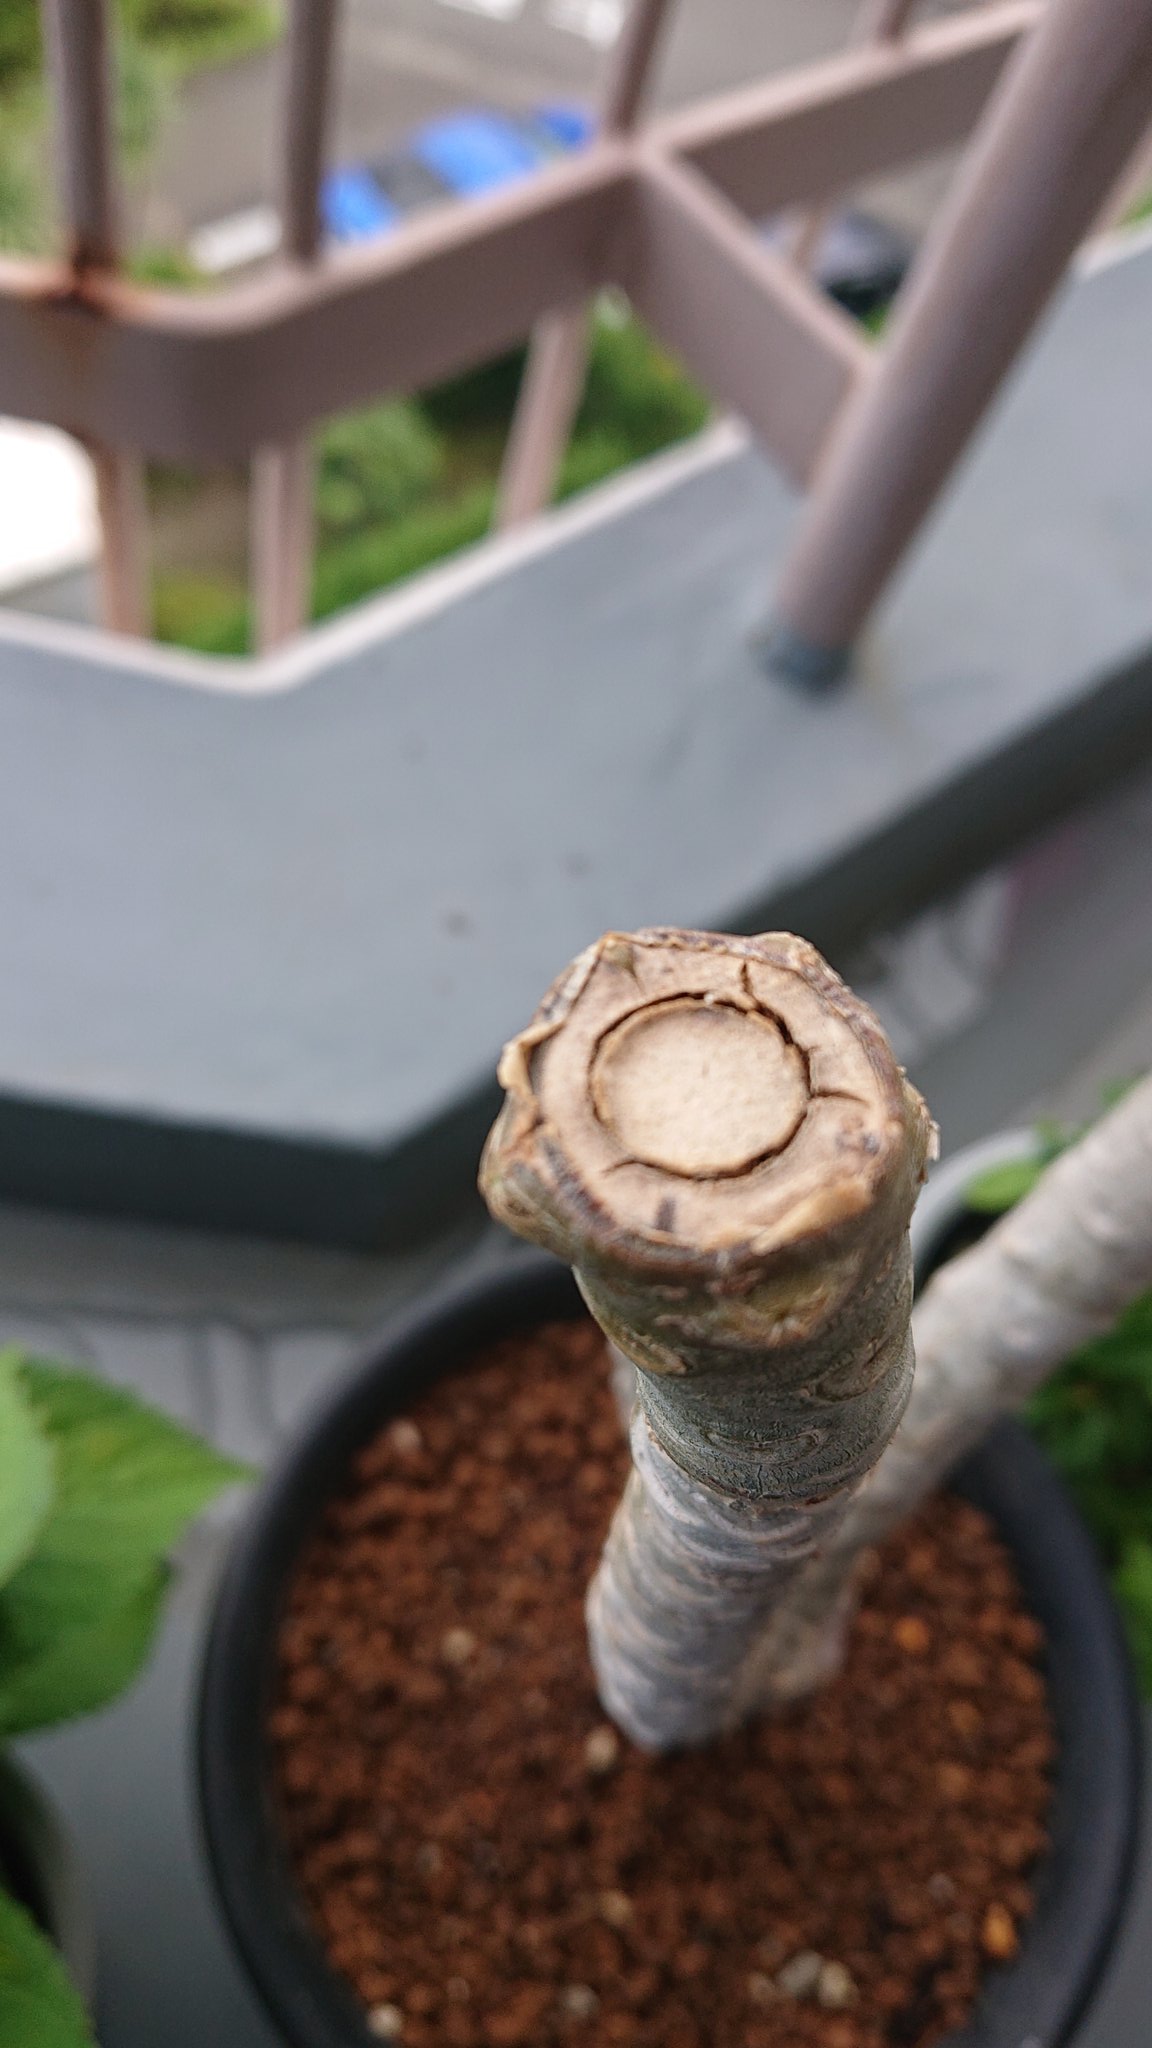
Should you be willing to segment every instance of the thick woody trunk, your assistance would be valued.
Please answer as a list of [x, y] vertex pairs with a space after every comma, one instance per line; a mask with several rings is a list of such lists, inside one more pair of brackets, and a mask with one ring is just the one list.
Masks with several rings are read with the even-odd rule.
[[855, 1489], [893, 1433], [911, 1387], [909, 1220], [932, 1129], [872, 1017], [807, 944], [783, 934], [749, 939], [660, 930], [602, 938], [554, 984], [531, 1026], [507, 1047], [499, 1069], [508, 1099], [487, 1145], [480, 1181], [493, 1212], [514, 1229], [572, 1262], [589, 1305], [615, 1348], [638, 1368], [632, 1473], [589, 1596], [590, 1647], [605, 1707], [634, 1739], [653, 1749], [704, 1742], [744, 1712], [741, 1671], [780, 1594], [840, 1520]]
[[751, 1710], [809, 1693], [837, 1668], [842, 1653], [860, 1557], [930, 1494], [997, 1418], [1018, 1409], [1072, 1352], [1109, 1329], [1123, 1309], [1152, 1286], [1152, 1080], [1149, 1076], [1050, 1168], [1034, 1190], [974, 1247], [936, 1273], [912, 1318], [918, 1366], [915, 1387], [900, 1429], [819, 1558], [800, 1577], [770, 1623], [745, 1674], [745, 1701]]

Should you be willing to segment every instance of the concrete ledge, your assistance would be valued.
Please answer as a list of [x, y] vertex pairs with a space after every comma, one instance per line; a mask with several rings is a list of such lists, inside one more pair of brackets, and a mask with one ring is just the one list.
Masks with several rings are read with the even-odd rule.
[[753, 645], [793, 508], [783, 485], [731, 427], [548, 520], [524, 543], [500, 542], [320, 631], [269, 663], [213, 664], [68, 629], [8, 621], [0, 632], [1, 860], [0, 1191], [9, 1196], [356, 1243], [396, 1241], [465, 1199], [500, 1042], [526, 1015], [555, 968], [606, 925], [657, 921], [797, 925], [833, 951], [929, 901], [1152, 752], [1152, 439], [1145, 338], [1152, 322], [1152, 250], [1136, 247], [1071, 285], [929, 531], [842, 695], [814, 702], [763, 676]]

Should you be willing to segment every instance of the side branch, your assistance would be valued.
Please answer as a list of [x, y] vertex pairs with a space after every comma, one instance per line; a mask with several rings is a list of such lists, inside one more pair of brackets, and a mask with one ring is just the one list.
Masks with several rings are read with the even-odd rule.
[[912, 1317], [917, 1359], [915, 1387], [900, 1429], [816, 1562], [799, 1579], [756, 1648], [741, 1681], [748, 1710], [803, 1695], [818, 1686], [840, 1662], [859, 1559], [930, 1494], [1000, 1416], [1017, 1411], [1071, 1353], [1109, 1329], [1125, 1307], [1152, 1287], [1152, 1082], [1150, 1075], [1047, 1171], [1035, 1189], [975, 1246], [939, 1269]]

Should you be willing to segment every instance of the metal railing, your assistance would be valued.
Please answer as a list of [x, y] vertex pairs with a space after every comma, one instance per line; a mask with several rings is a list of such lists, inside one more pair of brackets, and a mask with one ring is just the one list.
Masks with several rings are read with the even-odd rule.
[[[337, 409], [436, 382], [533, 336], [500, 482], [498, 517], [508, 525], [547, 502], [582, 388], [589, 301], [613, 284], [716, 399], [743, 416], [798, 486], [818, 482], [780, 592], [784, 652], [815, 672], [851, 638], [1076, 244], [1139, 140], [1152, 109], [1152, 0], [1004, 0], [910, 27], [911, 0], [870, 0], [850, 47], [824, 61], [641, 123], [639, 114], [670, 0], [636, 0], [610, 70], [598, 132], [587, 149], [490, 198], [444, 205], [374, 244], [326, 249], [318, 220], [338, 0], [291, 0], [282, 168], [283, 249], [273, 269], [214, 294], [186, 295], [135, 285], [118, 271], [107, 0], [44, 0], [67, 254], [60, 262], [0, 257], [0, 410], [61, 426], [85, 440], [97, 467], [106, 623], [125, 632], [147, 631], [142, 465], [147, 458], [251, 463], [252, 573], [259, 644], [269, 647], [305, 623], [312, 551], [310, 429]], [[865, 179], [967, 138], [1023, 41], [947, 216], [930, 239], [888, 349], [875, 349], [807, 275], [818, 224], [831, 201]], [[799, 221], [790, 252], [769, 248], [753, 222], [786, 211]], [[980, 306], [984, 338], [966, 326], [982, 293], [998, 295]]]

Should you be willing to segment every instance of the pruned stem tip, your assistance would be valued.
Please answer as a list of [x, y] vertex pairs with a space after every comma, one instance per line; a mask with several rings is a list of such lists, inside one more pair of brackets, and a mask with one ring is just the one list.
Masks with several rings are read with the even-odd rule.
[[507, 1046], [499, 1069], [507, 1100], [486, 1147], [480, 1181], [493, 1212], [521, 1234], [569, 1259], [597, 1321], [638, 1371], [639, 1411], [633, 1427], [634, 1470], [588, 1601], [592, 1653], [606, 1707], [635, 1738], [655, 1748], [703, 1740], [741, 1713], [740, 1667], [781, 1586], [795, 1574], [891, 1436], [911, 1386], [909, 1220], [933, 1130], [873, 1018], [809, 945], [784, 933], [742, 939], [663, 929], [605, 936], [555, 983], [529, 1028]]

